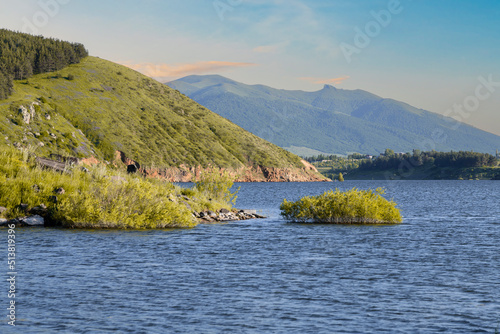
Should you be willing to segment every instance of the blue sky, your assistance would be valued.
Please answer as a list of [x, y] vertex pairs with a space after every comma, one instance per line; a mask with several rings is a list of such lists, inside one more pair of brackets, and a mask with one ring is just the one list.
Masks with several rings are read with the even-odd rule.
[[[491, 86], [487, 96], [474, 105], [474, 95], [482, 77], [495, 83], [500, 81], [500, 1], [486, 0], [471, 1], [449, 0], [214, 0], [0, 0], [0, 20], [2, 27], [45, 35], [84, 43], [92, 55], [127, 65], [164, 82], [192, 74], [220, 74], [245, 83], [262, 84], [285, 89], [318, 90], [326, 83], [345, 89], [363, 89], [383, 97], [396, 99], [438, 113], [446, 113], [472, 125], [500, 135], [500, 84]], [[469, 112], [455, 113], [453, 106], [469, 102]]]

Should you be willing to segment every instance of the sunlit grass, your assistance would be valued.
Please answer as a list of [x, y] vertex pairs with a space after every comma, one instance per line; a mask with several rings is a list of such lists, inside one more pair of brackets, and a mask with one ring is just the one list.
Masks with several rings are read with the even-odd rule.
[[[195, 211], [210, 210], [214, 211], [224, 208], [231, 208], [231, 203], [219, 196], [196, 188], [182, 189], [162, 180], [145, 178], [138, 175], [132, 175], [104, 166], [90, 167], [87, 172], [78, 167], [67, 166], [67, 173], [61, 173], [39, 167], [27, 150], [19, 150], [11, 148], [0, 149], [0, 205], [8, 209], [3, 215], [7, 218], [16, 218], [27, 214], [20, 209], [20, 204], [26, 204], [31, 208], [44, 204], [47, 208], [47, 219], [59, 225], [70, 228], [101, 228], [148, 229], [174, 227], [193, 227], [198, 223], [191, 212]], [[57, 193], [56, 189], [64, 188], [64, 193]]]
[[295, 202], [290, 202], [285, 199], [280, 207], [282, 216], [288, 221], [299, 222], [350, 224], [393, 224], [402, 222], [402, 216], [395, 202], [386, 200], [383, 196], [384, 192], [381, 188], [374, 190], [359, 190], [355, 188], [343, 192], [337, 189], [334, 191], [328, 191], [321, 195], [317, 196], [307, 196]]

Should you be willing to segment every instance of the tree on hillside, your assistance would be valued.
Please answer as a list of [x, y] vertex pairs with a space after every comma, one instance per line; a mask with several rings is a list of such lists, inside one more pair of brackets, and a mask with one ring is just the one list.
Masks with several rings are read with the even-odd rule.
[[10, 31], [4, 29], [0, 29], [0, 99], [6, 99], [13, 91], [13, 80], [21, 80], [29, 78], [34, 74], [38, 74], [60, 70], [69, 65], [78, 63], [84, 58], [88, 56], [88, 52], [82, 44], [65, 42], [59, 40]]

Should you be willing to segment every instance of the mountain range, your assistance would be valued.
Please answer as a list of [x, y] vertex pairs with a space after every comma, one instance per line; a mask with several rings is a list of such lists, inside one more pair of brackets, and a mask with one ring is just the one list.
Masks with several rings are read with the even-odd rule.
[[312, 92], [283, 90], [261, 85], [248, 85], [217, 75], [192, 75], [165, 84], [186, 95], [207, 108], [226, 118], [258, 136], [299, 155], [310, 155], [324, 153], [345, 155], [354, 152], [370, 154], [383, 153], [387, 147], [398, 152], [408, 152], [414, 149], [445, 151], [473, 150], [478, 152], [493, 153], [500, 148], [500, 137], [435, 113], [413, 107], [405, 103], [391, 99], [386, 99], [362, 90], [342, 90], [326, 84], [322, 90]]

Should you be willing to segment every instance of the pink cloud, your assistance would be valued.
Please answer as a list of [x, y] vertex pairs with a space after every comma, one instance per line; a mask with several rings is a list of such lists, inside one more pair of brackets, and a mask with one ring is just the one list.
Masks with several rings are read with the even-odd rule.
[[225, 71], [230, 69], [243, 67], [256, 66], [254, 63], [234, 62], [220, 61], [201, 61], [201, 62], [170, 65], [170, 64], [141, 63], [123, 62], [121, 64], [137, 71], [152, 78], [170, 79], [182, 77], [195, 74], [202, 74]]

